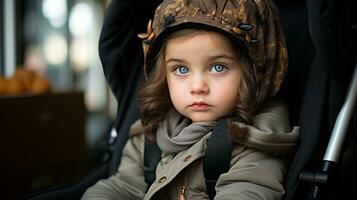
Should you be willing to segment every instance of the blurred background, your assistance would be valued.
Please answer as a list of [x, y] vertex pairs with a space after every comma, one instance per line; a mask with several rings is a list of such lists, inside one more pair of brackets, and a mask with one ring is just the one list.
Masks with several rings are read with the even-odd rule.
[[0, 152], [2, 159], [0, 170], [0, 176], [3, 180], [1, 186], [3, 193], [1, 199], [16, 199], [25, 195], [78, 180], [96, 167], [102, 151], [101, 144], [106, 140], [116, 113], [116, 102], [107, 85], [103, 73], [98, 51], [98, 42], [105, 10], [111, 0], [15, 0], [11, 1], [0, 1], [0, 135]]

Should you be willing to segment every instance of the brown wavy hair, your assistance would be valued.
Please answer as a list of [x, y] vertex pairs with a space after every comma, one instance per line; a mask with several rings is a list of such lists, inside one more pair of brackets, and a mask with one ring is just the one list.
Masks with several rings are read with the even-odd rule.
[[[191, 29], [182, 29], [174, 32], [165, 37], [162, 41], [160, 50], [153, 59], [146, 63], [150, 64], [152, 65], [146, 67], [153, 66], [151, 71], [146, 80], [140, 89], [138, 94], [140, 107], [141, 118], [146, 136], [149, 141], [155, 142], [156, 138], [156, 133], [159, 122], [163, 120], [172, 104], [169, 95], [166, 77], [165, 66], [165, 54], [167, 43], [170, 39], [181, 37], [192, 37], [199, 34], [210, 32], [210, 30], [200, 29]], [[237, 116], [245, 122], [249, 124], [257, 108], [258, 102], [256, 97], [258, 97], [259, 90], [258, 82], [255, 77], [256, 71], [253, 65], [251, 57], [248, 52], [247, 48], [241, 42], [232, 40], [234, 49], [236, 53], [241, 69], [242, 77], [237, 96], [237, 101], [232, 113], [229, 113], [228, 117], [233, 118]], [[235, 125], [230, 120], [228, 124], [233, 141], [239, 142], [246, 137], [246, 130]]]

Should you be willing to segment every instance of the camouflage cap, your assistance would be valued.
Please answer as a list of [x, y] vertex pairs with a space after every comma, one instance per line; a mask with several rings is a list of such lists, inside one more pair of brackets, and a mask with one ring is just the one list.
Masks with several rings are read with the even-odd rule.
[[149, 64], [148, 60], [152, 59], [158, 51], [154, 49], [160, 48], [160, 40], [166, 34], [178, 29], [190, 27], [195, 27], [200, 28], [204, 27], [222, 32], [229, 36], [237, 39], [243, 42], [248, 49], [253, 65], [255, 73], [254, 75], [258, 83], [260, 90], [260, 95], [265, 96], [274, 96], [279, 89], [287, 70], [288, 58], [284, 34], [280, 22], [279, 13], [278, 9], [271, 0], [164, 0], [157, 8], [155, 13], [154, 20], [149, 22], [147, 29], [147, 33], [137, 35], [143, 39], [143, 45], [145, 57], [145, 62], [144, 71], [146, 75], [150, 74], [153, 67]]

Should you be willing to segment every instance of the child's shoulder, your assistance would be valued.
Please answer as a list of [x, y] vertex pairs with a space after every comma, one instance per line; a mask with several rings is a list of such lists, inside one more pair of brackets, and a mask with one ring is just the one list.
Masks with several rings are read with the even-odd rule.
[[138, 136], [143, 134], [144, 127], [143, 127], [141, 119], [136, 120], [131, 126], [130, 125], [129, 133], [131, 137], [134, 136]]
[[271, 124], [267, 122], [269, 121], [272, 123], [284, 123], [288, 126], [286, 128], [290, 128], [289, 117], [289, 109], [287, 105], [281, 98], [275, 97], [266, 101], [262, 106], [259, 112], [254, 116], [253, 121], [257, 123], [257, 122], [262, 121], [269, 124]]
[[137, 155], [141, 155], [142, 158], [143, 156], [145, 141], [145, 136], [143, 133], [143, 126], [141, 120], [139, 120], [141, 119], [137, 120], [130, 126], [129, 133], [129, 137], [126, 145], [129, 153], [130, 151], [131, 153], [135, 152], [139, 154]]
[[263, 104], [263, 109], [262, 107], [263, 112], [267, 110], [283, 110], [288, 111], [288, 107], [284, 100], [279, 97], [272, 97]]

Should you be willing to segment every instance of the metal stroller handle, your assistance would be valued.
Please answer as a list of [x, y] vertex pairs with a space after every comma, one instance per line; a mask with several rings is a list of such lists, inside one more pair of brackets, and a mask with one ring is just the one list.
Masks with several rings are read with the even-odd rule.
[[357, 96], [357, 61], [356, 63], [353, 78], [351, 83], [347, 97], [345, 102], [340, 111], [335, 123], [329, 142], [326, 152], [325, 151], [324, 161], [330, 161], [335, 162], [337, 163], [347, 131], [349, 124], [350, 120], [352, 117], [353, 111], [355, 107]]
[[299, 177], [300, 181], [310, 183], [312, 184], [312, 190], [309, 199], [317, 199], [321, 188], [320, 187], [328, 184], [329, 181], [334, 178], [335, 168], [337, 164], [347, 132], [351, 118], [356, 104], [357, 98], [357, 63], [356, 61], [354, 72], [348, 93], [345, 101], [339, 113], [334, 126], [324, 157], [321, 168], [320, 172], [301, 172]]

